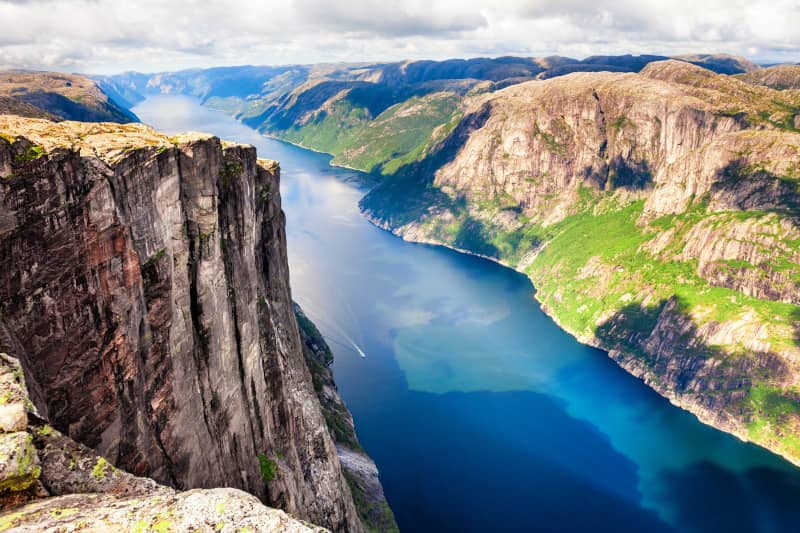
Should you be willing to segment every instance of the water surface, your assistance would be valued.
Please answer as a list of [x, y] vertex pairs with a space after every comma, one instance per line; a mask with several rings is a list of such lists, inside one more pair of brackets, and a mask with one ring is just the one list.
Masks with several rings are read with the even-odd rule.
[[261, 157], [280, 160], [293, 295], [323, 332], [335, 354], [335, 378], [354, 416], [360, 440], [378, 465], [387, 495], [402, 530], [409, 532], [569, 531], [797, 531], [800, 527], [800, 471], [773, 454], [699, 423], [693, 416], [673, 406], [610, 361], [605, 353], [579, 344], [544, 315], [533, 298], [534, 289], [524, 276], [488, 261], [431, 246], [407, 243], [369, 224], [358, 212], [357, 201], [367, 190], [369, 178], [358, 172], [329, 166], [329, 157], [270, 139], [224, 115], [201, 107], [197, 100], [182, 96], [152, 96], [132, 110], [144, 121], [170, 134], [190, 130], [211, 132], [226, 139], [255, 144]]

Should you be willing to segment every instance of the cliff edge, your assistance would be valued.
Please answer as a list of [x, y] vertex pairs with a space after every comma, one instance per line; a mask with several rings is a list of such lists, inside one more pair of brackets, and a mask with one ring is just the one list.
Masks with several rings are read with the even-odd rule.
[[266, 503], [336, 531], [363, 531], [306, 366], [290, 295], [284, 223], [278, 190], [279, 170], [276, 162], [258, 160], [253, 147], [229, 144], [203, 133], [168, 138], [143, 125], [61, 123], [4, 115], [0, 119], [0, 349], [20, 358], [34, 406], [58, 430], [95, 450], [117, 467], [177, 488], [233, 487], [245, 490]]

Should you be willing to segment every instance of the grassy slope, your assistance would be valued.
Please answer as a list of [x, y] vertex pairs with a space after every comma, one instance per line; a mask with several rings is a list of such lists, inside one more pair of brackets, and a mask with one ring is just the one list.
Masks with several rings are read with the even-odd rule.
[[[725, 322], [740, 320], [751, 323], [755, 320], [769, 328], [769, 341], [773, 348], [790, 347], [796, 343], [796, 323], [800, 318], [800, 306], [749, 297], [736, 290], [712, 286], [697, 274], [697, 260], [675, 260], [683, 246], [683, 237], [698, 224], [711, 221], [718, 225], [750, 218], [770, 222], [771, 214], [758, 211], [708, 213], [703, 202], [698, 202], [685, 214], [665, 216], [646, 225], [637, 224], [643, 209], [644, 201], [625, 201], [613, 193], [583, 187], [573, 215], [547, 228], [522, 220], [520, 227], [510, 230], [491, 223], [509, 206], [501, 200], [480, 203], [476, 209], [456, 211], [456, 218], [445, 223], [437, 219], [428, 222], [428, 232], [442, 242], [497, 258], [515, 267], [536, 246], [542, 245], [534, 259], [521, 266], [537, 287], [537, 297], [563, 328], [584, 340], [601, 339], [603, 345], [633, 353], [641, 352], [640, 347], [628, 339], [631, 333], [651, 331], [665, 301], [677, 297], [682, 312], [688, 314], [698, 328], [709, 321]], [[796, 460], [800, 457], [800, 438], [797, 431], [800, 391], [778, 387], [767, 377], [752, 376], [754, 386], [736, 408], [748, 413], [750, 438]], [[695, 348], [702, 357], [717, 358], [721, 363], [749, 355], [743, 346], [700, 346]], [[645, 245], [670, 227], [676, 230], [666, 253], [652, 254]], [[776, 248], [773, 252], [774, 264], [784, 264], [793, 280], [800, 284], [800, 267]], [[606, 320], [621, 313], [625, 313], [625, 328], [609, 334], [604, 328]], [[786, 242], [794, 250], [800, 248], [800, 241]]]
[[320, 113], [307, 123], [293, 126], [287, 130], [274, 132], [279, 138], [334, 155], [333, 163], [378, 174], [391, 175], [404, 165], [421, 159], [432, 144], [444, 137], [457, 122], [460, 98], [456, 93], [440, 92], [421, 96], [415, 96], [388, 108], [372, 119], [367, 109], [354, 105], [346, 96], [331, 104], [329, 111]]

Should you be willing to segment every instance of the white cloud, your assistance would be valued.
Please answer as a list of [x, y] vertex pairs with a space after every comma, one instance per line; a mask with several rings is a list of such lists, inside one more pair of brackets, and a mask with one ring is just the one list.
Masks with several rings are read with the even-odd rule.
[[308, 63], [326, 61], [367, 61], [511, 54], [588, 56], [592, 54], [730, 52], [761, 59], [800, 61], [800, 4], [795, 0], [654, 0], [647, 2], [640, 0], [512, 0], [501, 3], [475, 0], [387, 0], [372, 2], [353, 0], [293, 0], [258, 2], [213, 0], [180, 2], [169, 0], [0, 0], [0, 68], [20, 67], [92, 72], [114, 72], [127, 69], [150, 71], [216, 65]]

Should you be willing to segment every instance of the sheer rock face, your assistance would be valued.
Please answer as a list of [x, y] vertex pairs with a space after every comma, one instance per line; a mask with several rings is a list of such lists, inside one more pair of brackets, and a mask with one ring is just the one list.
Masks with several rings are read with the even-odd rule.
[[59, 432], [44, 421], [29, 400], [20, 363], [16, 358], [0, 352], [0, 395], [8, 405], [22, 407], [21, 427], [12, 432], [0, 427], [0, 530], [57, 532], [78, 530], [95, 531], [240, 531], [244, 530], [322, 533], [326, 530], [299, 521], [278, 510], [267, 507], [252, 495], [230, 488], [202, 489], [180, 492], [163, 486], [148, 478], [138, 477], [114, 467], [93, 451]]
[[[514, 86], [474, 102], [467, 114], [478, 115], [488, 106], [491, 110], [487, 120], [471, 133], [454, 158], [437, 170], [434, 184], [453, 194], [476, 200], [507, 195], [529, 216], [548, 225], [569, 215], [578, 187], [591, 186], [607, 190], [620, 190], [647, 198], [646, 212], [652, 217], [683, 212], [692, 201], [709, 191], [719, 180], [721, 170], [746, 154], [756, 154], [777, 172], [784, 171], [797, 155], [796, 139], [788, 139], [785, 132], [763, 132], [758, 136], [752, 135], [743, 119], [722, 109], [721, 94], [699, 87], [690, 89], [670, 78], [693, 75], [705, 82], [704, 73], [716, 78], [715, 74], [684, 63], [670, 61], [650, 65], [640, 74], [589, 73]], [[714, 200], [721, 211], [749, 197], [743, 190], [730, 197], [730, 190], [715, 191]], [[758, 95], [744, 94], [740, 100], [732, 99], [730, 105], [747, 109], [749, 98], [763, 97], [769, 89], [754, 88], [728, 78], [730, 84], [742, 86]], [[761, 198], [749, 198], [755, 205], [746, 208], [770, 208], [779, 191], [770, 191]]]
[[[57, 123], [4, 116], [0, 120], [0, 246], [0, 343], [23, 361], [33, 402], [60, 430], [95, 449], [119, 467], [180, 488], [227, 486], [244, 489], [268, 503], [340, 532], [362, 530], [305, 365], [290, 297], [284, 222], [278, 190], [279, 170], [275, 162], [257, 160], [253, 147], [225, 145], [212, 136], [196, 135], [168, 138], [140, 125]], [[264, 462], [276, 468], [274, 477], [263, 472]]]

